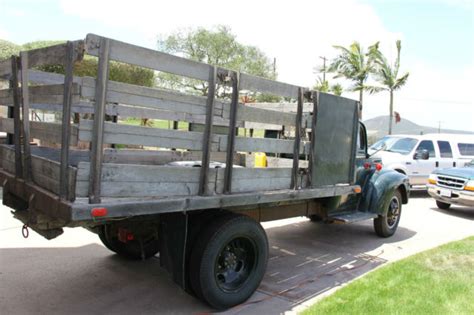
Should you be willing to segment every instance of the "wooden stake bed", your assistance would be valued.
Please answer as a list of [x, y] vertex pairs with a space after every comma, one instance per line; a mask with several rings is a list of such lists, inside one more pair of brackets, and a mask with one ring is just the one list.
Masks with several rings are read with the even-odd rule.
[[[107, 218], [128, 217], [173, 212], [266, 205], [351, 194], [360, 187], [354, 184], [354, 161], [357, 138], [357, 102], [291, 85], [244, 74], [90, 34], [83, 40], [26, 52], [0, 63], [0, 77], [11, 81], [10, 89], [0, 90], [0, 104], [13, 109], [9, 117], [0, 118], [0, 130], [12, 135], [12, 143], [1, 146], [1, 165], [0, 177], [5, 193], [15, 196], [28, 203], [30, 208], [68, 222], [92, 220], [91, 209], [99, 207], [108, 208]], [[109, 81], [108, 74], [111, 60], [208, 82], [210, 92], [205, 96]], [[128, 125], [122, 122], [131, 117], [204, 124], [203, 132]], [[233, 130], [250, 126], [275, 126], [276, 130], [286, 130], [291, 137], [269, 138], [249, 137]], [[98, 78], [73, 76], [73, 64], [82, 61], [84, 54], [99, 57]], [[241, 91], [272, 94], [291, 101], [286, 104], [244, 104], [240, 102]], [[32, 121], [32, 113], [38, 109], [62, 114], [62, 122]], [[65, 75], [41, 72], [31, 68], [47, 64], [59, 64], [65, 66]], [[255, 169], [251, 158], [255, 152], [267, 152], [269, 167]], [[169, 166], [172, 161], [195, 161], [199, 167]], [[230, 96], [222, 98], [215, 92], [224, 87], [231, 91]], [[222, 168], [209, 168], [209, 162], [223, 162]], [[228, 128], [225, 134], [214, 132], [216, 126]], [[73, 114], [82, 116], [79, 122], [73, 123], [71, 118]], [[119, 117], [113, 121], [106, 121], [107, 115]], [[111, 145], [120, 145], [121, 149], [111, 149]], [[33, 139], [40, 145], [29, 145]]]

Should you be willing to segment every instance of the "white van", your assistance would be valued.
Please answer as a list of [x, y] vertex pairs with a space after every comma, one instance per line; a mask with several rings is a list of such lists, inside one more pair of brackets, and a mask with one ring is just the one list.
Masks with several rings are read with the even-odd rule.
[[436, 169], [460, 166], [463, 166], [474, 158], [474, 135], [446, 134], [428, 134], [424, 135], [394, 135], [386, 136], [378, 141], [369, 148], [369, 153], [376, 157], [381, 158], [383, 166], [400, 172], [408, 175], [411, 186], [426, 185], [430, 173]]

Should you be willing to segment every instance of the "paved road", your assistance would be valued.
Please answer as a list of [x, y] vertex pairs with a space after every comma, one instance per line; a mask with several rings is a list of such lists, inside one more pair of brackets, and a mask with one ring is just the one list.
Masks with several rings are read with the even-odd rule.
[[[168, 274], [159, 267], [159, 257], [143, 262], [123, 261], [102, 246], [95, 235], [79, 228], [66, 230], [65, 234], [55, 240], [47, 241], [34, 233], [26, 240], [21, 237], [21, 224], [13, 219], [6, 207], [0, 206], [0, 313], [5, 314], [65, 314], [196, 313], [212, 311], [204, 304], [180, 290], [171, 280]], [[303, 308], [351, 280], [360, 276], [381, 265], [448, 242], [466, 237], [474, 234], [474, 209], [454, 207], [449, 211], [443, 211], [436, 208], [433, 200], [422, 194], [417, 194], [410, 200], [410, 204], [404, 207], [399, 229], [394, 237], [387, 239], [378, 238], [374, 233], [371, 222], [348, 225], [334, 225], [314, 224], [303, 218], [271, 222], [265, 224], [270, 243], [270, 258], [266, 275], [260, 287], [247, 303], [229, 310], [228, 314], [274, 314]]]

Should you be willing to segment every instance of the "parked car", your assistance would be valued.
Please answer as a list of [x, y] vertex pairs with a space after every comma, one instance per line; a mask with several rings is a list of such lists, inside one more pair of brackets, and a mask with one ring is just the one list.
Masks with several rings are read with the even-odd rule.
[[428, 188], [428, 192], [436, 201], [437, 206], [442, 209], [448, 209], [453, 204], [474, 207], [474, 160], [471, 160], [466, 166], [439, 170], [434, 171], [429, 177]]
[[413, 188], [420, 188], [425, 189], [429, 174], [435, 170], [452, 167], [463, 166], [474, 158], [474, 135], [446, 134], [428, 134], [424, 135], [392, 135], [384, 137], [371, 146], [368, 151], [376, 157], [380, 158], [385, 168], [393, 169], [401, 173], [408, 175], [410, 184]]

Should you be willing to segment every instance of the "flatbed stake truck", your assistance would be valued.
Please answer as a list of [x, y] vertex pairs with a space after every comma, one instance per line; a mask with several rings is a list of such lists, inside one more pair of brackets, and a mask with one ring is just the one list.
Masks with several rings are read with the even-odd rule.
[[[108, 249], [126, 259], [147, 259], [159, 253], [161, 265], [169, 271], [177, 284], [216, 309], [225, 309], [246, 301], [258, 287], [264, 275], [268, 258], [268, 240], [260, 222], [306, 215], [313, 221], [349, 223], [373, 218], [376, 235], [387, 238], [395, 233], [400, 219], [402, 204], [408, 203], [409, 187], [406, 175], [381, 168], [367, 153], [366, 127], [358, 121], [358, 102], [352, 100], [193, 61], [89, 33], [85, 39], [24, 52], [0, 63], [0, 77], [10, 82], [9, 88], [0, 91], [0, 106], [8, 106], [8, 117], [0, 118], [0, 130], [8, 133], [8, 143], [0, 146], [0, 183], [3, 187], [3, 203], [13, 209], [14, 216], [35, 231], [48, 239], [59, 236], [65, 227], [83, 227], [97, 234]], [[210, 88], [207, 96], [116, 82], [109, 79], [111, 62], [120, 62], [203, 82]], [[222, 134], [213, 132], [217, 125], [234, 131], [249, 122], [283, 127], [290, 132], [289, 137], [276, 139], [241, 136], [232, 131]], [[123, 124], [128, 117], [181, 121], [204, 126], [201, 131], [175, 130]], [[293, 109], [286, 111], [240, 102], [242, 91], [249, 93], [265, 93], [285, 98]], [[98, 58], [97, 78], [74, 76], [74, 65], [82, 62], [85, 55]], [[44, 110], [57, 113], [63, 118], [57, 123], [31, 120], [32, 110]], [[269, 152], [268, 167], [256, 168], [245, 160], [252, 160], [251, 152]], [[41, 72], [38, 67], [57, 64], [64, 68], [64, 74]], [[230, 92], [227, 97], [219, 97], [217, 92], [224, 87]]]

